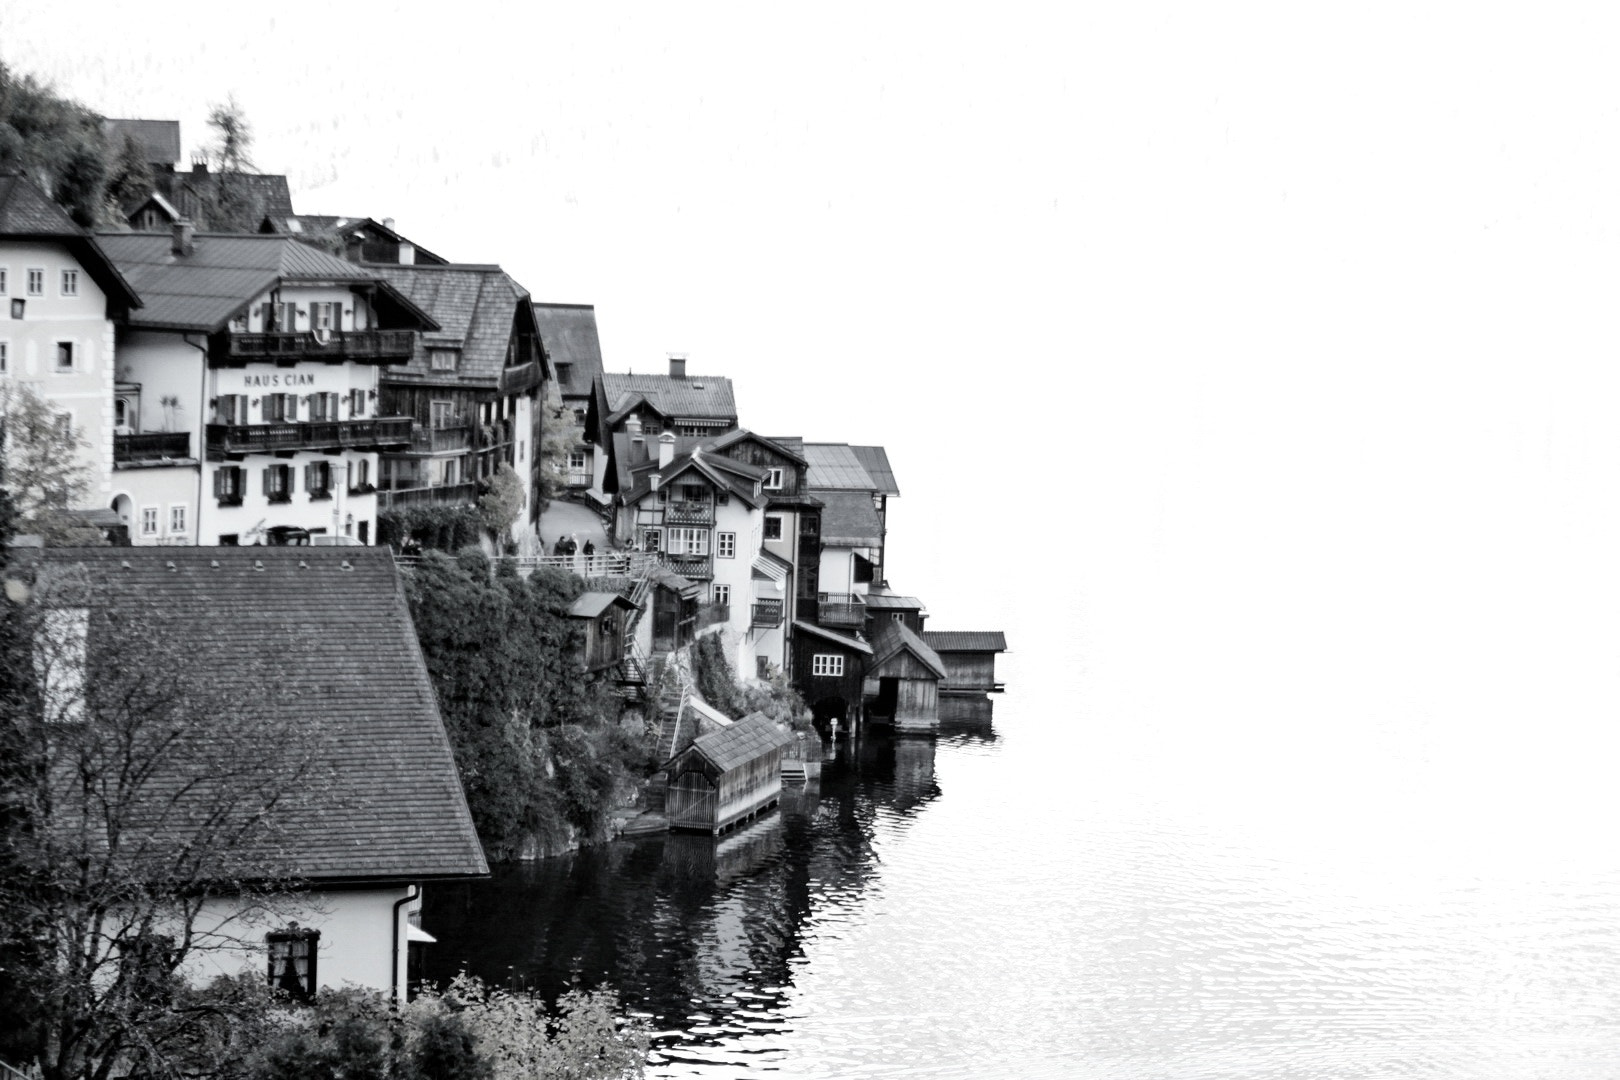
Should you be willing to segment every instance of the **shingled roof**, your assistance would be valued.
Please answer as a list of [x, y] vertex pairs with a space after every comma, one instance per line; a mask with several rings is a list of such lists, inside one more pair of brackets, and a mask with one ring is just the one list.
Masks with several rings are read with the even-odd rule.
[[909, 652], [941, 679], [948, 678], [948, 672], [942, 659], [925, 641], [902, 622], [889, 621], [878, 629], [873, 644], [873, 657], [869, 665], [869, 670], [875, 670], [895, 655], [903, 651]]
[[557, 373], [560, 395], [565, 398], [584, 398], [590, 394], [595, 377], [602, 373], [603, 364], [594, 306], [586, 304], [536, 303], [534, 307], [536, 321], [547, 352]]
[[858, 491], [834, 491], [817, 491], [816, 497], [822, 501], [821, 536], [824, 545], [848, 547], [877, 547], [883, 543], [883, 525], [869, 494]]
[[883, 447], [855, 446], [839, 443], [804, 443], [803, 451], [808, 462], [807, 485], [815, 491], [838, 490], [863, 491], [868, 493], [899, 496], [899, 492]]
[[292, 856], [299, 874], [310, 882], [413, 881], [486, 875], [485, 864], [394, 564], [386, 548], [153, 548], [48, 549], [40, 554], [42, 574], [82, 574], [92, 586], [92, 601], [160, 624], [163, 656], [183, 655], [226, 680], [237, 670], [266, 669], [281, 693], [265, 706], [317, 719], [318, 758], [328, 767], [323, 780], [281, 813], [275, 841]]
[[78, 225], [38, 187], [19, 173], [0, 172], [0, 242], [8, 240], [44, 240], [62, 243], [107, 296], [110, 307], [117, 311], [141, 306], [142, 300], [89, 232]]
[[921, 638], [937, 652], [1008, 652], [1004, 631], [924, 631]]
[[775, 721], [762, 712], [755, 712], [715, 732], [700, 736], [690, 746], [723, 772], [742, 766], [772, 751], [786, 746], [794, 740]]
[[435, 324], [383, 279], [376, 269], [358, 266], [281, 235], [196, 233], [190, 255], [175, 255], [171, 232], [104, 231], [97, 237], [114, 265], [126, 276], [145, 300], [143, 310], [129, 319], [132, 326], [207, 332], [219, 330], [258, 296], [278, 282], [327, 281], [377, 285], [408, 314], [411, 326], [431, 326]]
[[[430, 381], [483, 385], [496, 385], [505, 368], [515, 320], [522, 320], [530, 332], [534, 332], [534, 311], [527, 292], [498, 266], [483, 264], [401, 265], [372, 263], [367, 269], [382, 276], [440, 323], [440, 331], [419, 336], [415, 353], [408, 364], [395, 366], [392, 370]], [[428, 352], [432, 348], [453, 348], [459, 350], [459, 364], [456, 373], [432, 372]]]
[[737, 413], [731, 381], [727, 377], [696, 375], [677, 377], [668, 375], [604, 373], [597, 377], [604, 393], [608, 413], [607, 426], [613, 428], [636, 406], [645, 403], [660, 415], [672, 420], [689, 419], [724, 420], [735, 424]]

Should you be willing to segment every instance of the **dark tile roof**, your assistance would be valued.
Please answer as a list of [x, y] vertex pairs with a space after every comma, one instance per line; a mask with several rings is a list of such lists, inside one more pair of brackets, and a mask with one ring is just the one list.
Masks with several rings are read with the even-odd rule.
[[131, 138], [145, 151], [145, 160], [150, 164], [172, 166], [181, 161], [181, 143], [180, 122], [176, 120], [161, 120], [109, 118], [102, 120], [102, 129], [110, 150], [115, 156], [120, 152], [126, 136]]
[[569, 608], [569, 616], [593, 620], [609, 607], [617, 604], [629, 610], [637, 610], [637, 605], [620, 593], [614, 592], [587, 591], [578, 596]]
[[904, 651], [909, 652], [941, 679], [948, 677], [948, 672], [941, 658], [922, 638], [903, 623], [890, 621], [879, 628], [875, 634], [873, 644], [873, 657], [868, 670], [876, 668], [898, 653]]
[[133, 326], [213, 332], [277, 281], [330, 280], [360, 283], [381, 281], [377, 270], [352, 264], [281, 235], [196, 233], [192, 254], [181, 256], [173, 254], [171, 233], [104, 231], [97, 236], [104, 250], [144, 299], [144, 308], [129, 319]]
[[[368, 264], [367, 270], [379, 274], [441, 325], [438, 332], [421, 335], [410, 363], [392, 368], [425, 379], [486, 384], [497, 383], [506, 365], [508, 345], [513, 332], [515, 315], [520, 305], [532, 311], [528, 293], [498, 266], [479, 264], [410, 265]], [[431, 370], [427, 351], [434, 347], [460, 349], [460, 361], [454, 378]]]
[[609, 428], [615, 427], [629, 410], [644, 401], [661, 415], [671, 419], [685, 418], [736, 421], [737, 413], [731, 381], [727, 377], [695, 375], [678, 378], [668, 375], [651, 375], [604, 373], [599, 376], [605, 394]]
[[634, 504], [652, 494], [651, 476], [660, 475], [660, 488], [678, 482], [681, 476], [690, 471], [697, 471], [712, 484], [725, 490], [750, 507], [758, 507], [763, 499], [755, 493], [755, 483], [765, 475], [761, 469], [738, 462], [719, 454], [703, 455], [700, 446], [689, 452], [676, 454], [666, 466], [659, 467], [656, 456], [629, 466], [630, 487], [623, 489], [625, 504]]
[[547, 303], [535, 302], [534, 309], [541, 338], [554, 366], [558, 369], [559, 389], [562, 396], [582, 398], [590, 395], [593, 381], [604, 370], [594, 305]]
[[965, 632], [960, 631], [923, 631], [922, 639], [937, 652], [1006, 652], [1007, 648], [1004, 631], [990, 631]]
[[851, 547], [876, 547], [883, 543], [882, 522], [874, 506], [870, 494], [860, 491], [835, 491], [815, 491], [824, 504], [821, 516], [821, 537], [824, 545]]
[[394, 245], [407, 244], [414, 250], [414, 262], [426, 265], [443, 265], [449, 261], [400, 234], [389, 226], [373, 218], [360, 216], [296, 214], [267, 214], [259, 229], [260, 233], [274, 233], [290, 235], [309, 242], [335, 241], [356, 245], [348, 254], [358, 261], [378, 262], [384, 265], [399, 265], [397, 258], [383, 259], [368, 259], [363, 245], [372, 240]]
[[786, 441], [772, 439], [742, 428], [738, 428], [707, 440], [703, 445], [706, 450], [724, 450], [740, 442], [752, 441], [766, 447], [785, 458], [800, 465], [807, 464], [802, 452], [802, 442], [795, 446]]
[[791, 743], [793, 739], [776, 722], [763, 713], [755, 712], [715, 732], [697, 737], [691, 747], [724, 772], [732, 770]]
[[0, 173], [0, 239], [51, 239], [63, 242], [79, 263], [107, 295], [111, 304], [120, 310], [141, 305], [141, 300], [128, 281], [109, 259], [105, 250], [88, 231], [79, 226], [37, 186], [18, 173]]
[[215, 197], [222, 177], [228, 177], [232, 192], [251, 203], [258, 214], [283, 217], [295, 214], [286, 175], [276, 174], [228, 173], [202, 172], [195, 170], [157, 175], [158, 187], [187, 215], [199, 216], [202, 207]]
[[294, 854], [301, 875], [313, 881], [381, 879], [396, 881], [484, 875], [486, 867], [394, 564], [386, 548], [256, 548], [53, 548], [42, 553], [43, 572], [83, 572], [106, 604], [159, 622], [167, 656], [176, 648], [226, 679], [232, 671], [267, 667], [276, 686], [286, 692], [270, 706], [318, 719], [318, 756], [329, 768], [301, 801], [283, 811], [277, 841]]
[[805, 444], [803, 438], [798, 436], [784, 437], [783, 436], [769, 437], [771, 442], [787, 451], [802, 461], [807, 461], [805, 454]]

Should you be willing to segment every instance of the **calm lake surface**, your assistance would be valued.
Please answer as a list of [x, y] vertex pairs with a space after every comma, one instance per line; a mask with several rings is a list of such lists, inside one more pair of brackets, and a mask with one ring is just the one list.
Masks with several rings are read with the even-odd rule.
[[1165, 731], [1150, 725], [1100, 734], [1079, 715], [1027, 705], [1010, 670], [1011, 693], [995, 700], [993, 717], [950, 721], [936, 742], [869, 738], [841, 747], [818, 787], [790, 790], [779, 813], [720, 843], [679, 835], [627, 842], [498, 873], [489, 883], [429, 890], [423, 925], [437, 936], [423, 973], [441, 980], [461, 969], [554, 992], [571, 980], [613, 987], [656, 1031], [653, 1077], [1415, 1077], [1548, 1078], [1620, 1076], [1620, 845], [1570, 842], [1559, 822], [1598, 811], [1607, 797], [1558, 790], [1557, 772], [1533, 752], [1514, 780], [1514, 762], [1478, 760], [1478, 739], [1445, 746], [1443, 734], [1368, 731], [1284, 769], [1275, 764], [1276, 733]]

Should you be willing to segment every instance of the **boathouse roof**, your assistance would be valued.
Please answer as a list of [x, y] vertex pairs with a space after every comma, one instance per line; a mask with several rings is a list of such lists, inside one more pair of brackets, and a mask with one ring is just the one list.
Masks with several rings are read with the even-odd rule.
[[940, 679], [946, 678], [948, 673], [943, 661], [933, 649], [903, 623], [891, 621], [877, 631], [873, 645], [873, 658], [869, 666], [869, 670], [876, 670], [892, 657], [902, 652], [909, 652]]
[[841, 634], [807, 621], [795, 619], [793, 623], [794, 631], [827, 640], [864, 655], [871, 655], [873, 651], [872, 646], [852, 636]]
[[865, 597], [866, 607], [871, 610], [914, 610], [921, 611], [924, 606], [921, 600], [915, 597], [900, 595], [874, 590]]
[[921, 639], [937, 652], [1008, 652], [1004, 631], [924, 631]]
[[594, 619], [601, 615], [606, 609], [617, 604], [631, 611], [638, 610], [638, 606], [621, 593], [611, 592], [587, 591], [576, 598], [569, 609], [569, 616], [588, 619]]
[[793, 738], [763, 712], [755, 712], [715, 732], [700, 736], [693, 741], [690, 749], [695, 750], [724, 773], [791, 743]]

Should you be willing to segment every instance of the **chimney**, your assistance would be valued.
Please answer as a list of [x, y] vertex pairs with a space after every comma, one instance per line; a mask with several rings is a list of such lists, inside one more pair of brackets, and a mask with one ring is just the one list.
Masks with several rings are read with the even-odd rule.
[[190, 219], [182, 217], [174, 222], [172, 228], [172, 240], [171, 249], [173, 254], [180, 256], [190, 255], [193, 251], [194, 225]]
[[642, 426], [638, 414], [632, 413], [625, 421], [625, 431], [633, 441], [642, 437]]
[[669, 365], [669, 375], [673, 378], [684, 379], [686, 375], [686, 363], [687, 357], [685, 353], [668, 353]]
[[414, 265], [415, 261], [415, 249], [413, 244], [401, 242], [398, 246], [398, 263], [401, 265]]
[[658, 473], [653, 473], [649, 478], [650, 491], [656, 493], [659, 488], [661, 477]]
[[385, 217], [381, 222], [384, 228], [390, 231], [394, 231], [395, 219], [391, 217]]
[[660, 469], [667, 467], [673, 459], [676, 439], [672, 433], [665, 431], [659, 438], [659, 465]]

